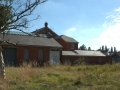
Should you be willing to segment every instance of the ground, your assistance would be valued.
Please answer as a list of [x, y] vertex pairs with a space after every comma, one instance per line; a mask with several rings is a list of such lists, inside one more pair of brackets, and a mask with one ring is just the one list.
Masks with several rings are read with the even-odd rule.
[[113, 65], [85, 65], [73, 66], [67, 65], [53, 66], [35, 67], [31, 67], [31, 65], [26, 65], [22, 67], [6, 67], [6, 80], [0, 80], [0, 90], [119, 90], [120, 88], [120, 64], [115, 64]]

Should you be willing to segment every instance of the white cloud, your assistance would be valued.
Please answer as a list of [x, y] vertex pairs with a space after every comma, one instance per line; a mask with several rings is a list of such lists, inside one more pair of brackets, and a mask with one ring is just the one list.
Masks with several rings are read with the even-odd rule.
[[94, 38], [93, 41], [101, 44], [102, 45], [107, 45], [109, 47], [114, 46], [118, 49], [116, 50], [120, 50], [120, 7], [114, 10], [115, 14], [114, 15], [110, 15], [105, 18], [109, 20], [105, 21], [105, 24], [104, 22], [103, 26], [105, 29], [105, 31], [101, 33], [99, 37], [98, 38]]
[[[89, 37], [85, 36], [87, 34], [84, 35], [80, 35], [78, 34], [82, 34], [85, 32], [86, 33], [86, 32], [90, 32], [85, 30], [79, 31], [81, 30], [78, 30], [74, 27], [69, 29], [64, 32], [65, 35], [73, 37], [78, 41], [79, 41], [79, 47], [82, 43], [85, 44], [88, 48], [90, 45], [91, 49], [97, 50], [98, 49], [103, 45], [107, 45], [108, 48], [111, 48], [111, 46], [113, 47], [115, 46], [117, 50], [120, 50], [120, 7], [116, 9], [115, 9], [112, 15], [110, 15], [106, 17], [106, 21], [104, 22], [103, 27], [104, 31], [100, 33], [100, 35], [98, 37], [94, 38], [91, 40], [91, 38], [87, 38]], [[90, 34], [90, 33], [88, 34], [89, 36]], [[94, 30], [93, 31], [95, 34]], [[83, 32], [82, 31], [83, 31], [85, 31]]]
[[120, 7], [116, 9], [113, 11], [120, 12]]
[[76, 31], [76, 28], [74, 27], [69, 29], [67, 30], [69, 31]]
[[73, 34], [77, 31], [75, 27], [71, 27], [73, 28], [70, 28], [65, 31], [64, 32], [65, 35], [69, 36], [73, 36]]

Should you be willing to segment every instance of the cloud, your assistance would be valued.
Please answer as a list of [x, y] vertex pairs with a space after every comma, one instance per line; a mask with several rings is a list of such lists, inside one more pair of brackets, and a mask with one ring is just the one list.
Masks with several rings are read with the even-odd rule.
[[69, 29], [67, 30], [69, 31], [76, 31], [76, 28], [74, 27]]
[[120, 7], [114, 10], [114, 14], [112, 15], [107, 16], [106, 19], [107, 19], [103, 25], [103, 26], [105, 30], [105, 31], [102, 32], [99, 37], [95, 38], [93, 38], [93, 41], [102, 45], [107, 45], [109, 47], [114, 46], [118, 49], [116, 50], [120, 50], [120, 32], [119, 34], [120, 30]]
[[[74, 27], [68, 29], [63, 33], [68, 36], [73, 37], [78, 41], [79, 41], [79, 46], [83, 44], [85, 44], [88, 48], [90, 45], [91, 49], [92, 49], [96, 50], [100, 48], [103, 45], [107, 45], [108, 48], [111, 48], [111, 46], [113, 47], [115, 46], [117, 50], [120, 50], [120, 32], [119, 34], [120, 30], [120, 7], [116, 9], [115, 9], [111, 15], [106, 16], [106, 18], [105, 23], [104, 21], [102, 28], [101, 26], [102, 31], [100, 33], [98, 28], [97, 32], [96, 29], [91, 31], [89, 28], [89, 31], [88, 30], [78, 30]], [[91, 33], [88, 31], [95, 32], [94, 33], [94, 34], [98, 34], [99, 31], [99, 36], [91, 35]], [[89, 39], [88, 37], [89, 35]]]
[[69, 36], [73, 36], [74, 32], [75, 34], [76, 32], [77, 31], [75, 27], [71, 27], [73, 28], [70, 28], [65, 31], [64, 32], [65, 35]]

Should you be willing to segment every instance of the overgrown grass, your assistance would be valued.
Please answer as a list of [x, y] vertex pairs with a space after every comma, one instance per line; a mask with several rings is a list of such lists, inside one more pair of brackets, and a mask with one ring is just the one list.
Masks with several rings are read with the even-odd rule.
[[17, 67], [6, 67], [6, 80], [4, 80], [0, 79], [0, 90], [120, 90], [120, 64], [116, 64], [112, 65], [87, 65], [75, 66], [65, 65], [44, 67], [32, 67], [28, 65], [29, 66]]

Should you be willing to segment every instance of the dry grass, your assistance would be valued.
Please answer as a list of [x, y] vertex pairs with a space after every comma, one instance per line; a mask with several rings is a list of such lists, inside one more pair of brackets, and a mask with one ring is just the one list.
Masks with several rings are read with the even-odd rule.
[[117, 64], [113, 65], [92, 65], [84, 65], [78, 66], [62, 65], [58, 66], [40, 67], [31, 67], [31, 65], [27, 65], [22, 67], [6, 67], [6, 80], [4, 80], [0, 79], [0, 90], [119, 90], [120, 88], [120, 68], [120, 64]]

